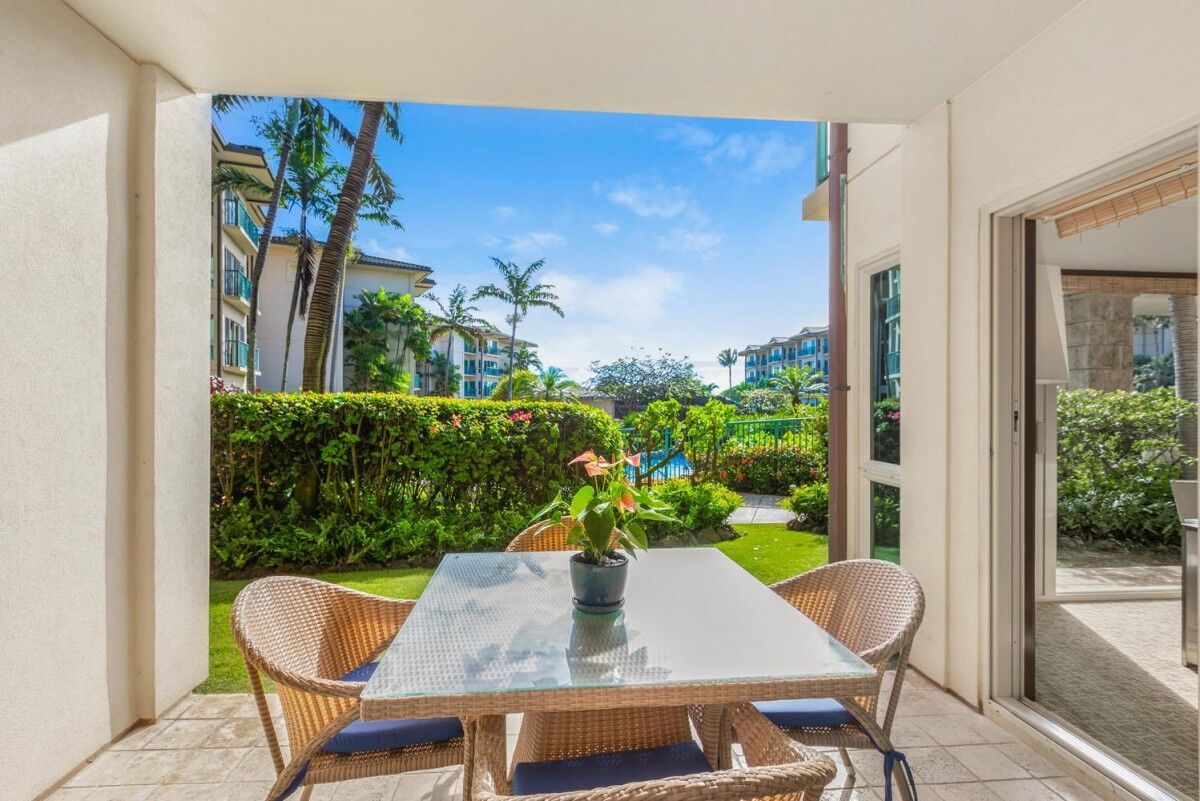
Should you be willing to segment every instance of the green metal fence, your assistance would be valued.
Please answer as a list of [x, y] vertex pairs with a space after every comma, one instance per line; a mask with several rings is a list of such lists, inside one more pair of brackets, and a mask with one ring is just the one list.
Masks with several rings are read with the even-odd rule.
[[[819, 435], [810, 419], [806, 417], [735, 420], [727, 424], [722, 447], [732, 446], [781, 448], [786, 447], [819, 448]], [[628, 452], [642, 454], [642, 472], [649, 471], [651, 480], [665, 480], [691, 476], [692, 466], [684, 454], [680, 452], [677, 436], [670, 426], [659, 431], [661, 442], [655, 442], [653, 448], [648, 448], [642, 437], [633, 429], [626, 427], [621, 429]]]

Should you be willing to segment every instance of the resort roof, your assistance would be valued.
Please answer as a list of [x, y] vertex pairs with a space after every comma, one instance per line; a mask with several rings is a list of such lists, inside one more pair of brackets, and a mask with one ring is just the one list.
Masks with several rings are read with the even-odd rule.
[[[267, 161], [263, 149], [255, 146], [227, 143], [214, 124], [212, 131], [213, 159], [216, 164], [235, 167], [245, 171], [266, 186], [273, 187], [275, 180]], [[269, 193], [256, 192], [249, 190], [241, 190], [241, 194], [251, 203], [262, 204], [269, 203], [270, 199]]]
[[[432, 267], [360, 252], [353, 263], [361, 266], [380, 267], [413, 272], [424, 273], [417, 281], [416, 285], [423, 288], [430, 288], [436, 285], [435, 281], [428, 277], [433, 271]], [[295, 236], [283, 236], [277, 235], [272, 237], [272, 243], [287, 246], [293, 246], [297, 243]], [[313, 239], [314, 244], [319, 248], [324, 248], [325, 242], [317, 239]]]

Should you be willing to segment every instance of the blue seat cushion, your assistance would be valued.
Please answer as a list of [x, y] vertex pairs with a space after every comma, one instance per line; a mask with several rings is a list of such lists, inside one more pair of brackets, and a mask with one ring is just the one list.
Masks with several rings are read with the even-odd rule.
[[[350, 754], [367, 751], [386, 750], [447, 741], [464, 735], [459, 718], [414, 718], [406, 719], [374, 721], [353, 721], [327, 742], [322, 749], [326, 753]], [[342, 681], [367, 681], [376, 669], [377, 663], [366, 663], [340, 676]]]
[[601, 787], [708, 772], [712, 769], [698, 745], [690, 740], [680, 743], [662, 747], [596, 755], [555, 761], [517, 764], [513, 773], [512, 795], [522, 795], [587, 790]]
[[755, 702], [754, 706], [775, 725], [785, 728], [817, 728], [836, 727], [854, 723], [854, 717], [838, 702], [830, 697], [821, 699], [802, 699]]

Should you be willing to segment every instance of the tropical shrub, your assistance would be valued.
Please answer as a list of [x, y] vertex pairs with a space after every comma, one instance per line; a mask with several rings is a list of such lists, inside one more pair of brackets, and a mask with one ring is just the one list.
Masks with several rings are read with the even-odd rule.
[[1058, 533], [1083, 542], [1110, 540], [1130, 545], [1167, 545], [1177, 543], [1180, 535], [1169, 482], [1180, 477], [1183, 466], [1196, 463], [1182, 451], [1177, 432], [1181, 422], [1197, 412], [1192, 402], [1177, 398], [1169, 387], [1142, 392], [1106, 392], [1090, 389], [1058, 392]]
[[745, 445], [727, 442], [721, 452], [717, 477], [720, 482], [733, 489], [758, 494], [788, 494], [790, 487], [826, 481], [826, 460], [824, 451], [797, 446]]
[[872, 425], [873, 429], [872, 456], [873, 460], [894, 464], [900, 464], [900, 434], [901, 404], [899, 398], [887, 398], [875, 402], [872, 406]]
[[663, 537], [684, 532], [696, 532], [721, 528], [728, 516], [742, 504], [742, 498], [737, 493], [719, 484], [710, 482], [693, 483], [686, 479], [676, 479], [657, 484], [652, 491], [652, 495], [667, 506], [678, 523], [654, 523], [646, 526], [652, 542]]
[[689, 406], [680, 427], [685, 454], [692, 467], [694, 480], [715, 480], [719, 469], [719, 458], [726, 435], [727, 424], [735, 417], [735, 408], [721, 401], [712, 399], [702, 406]]
[[791, 400], [787, 394], [775, 389], [750, 389], [740, 393], [737, 399], [737, 405], [739, 413], [758, 417], [775, 415], [784, 412], [790, 412], [792, 408]]
[[793, 487], [791, 493], [783, 499], [782, 505], [796, 514], [796, 529], [820, 533], [826, 533], [828, 524], [828, 503], [829, 497], [828, 484], [823, 482]]
[[569, 459], [586, 449], [615, 453], [622, 443], [616, 424], [601, 411], [579, 404], [469, 401], [384, 394], [216, 395], [212, 396], [212, 479], [213, 563], [222, 570], [287, 565], [325, 567], [431, 557], [446, 550], [488, 549], [504, 544], [547, 496], [580, 483], [580, 477], [566, 467]]

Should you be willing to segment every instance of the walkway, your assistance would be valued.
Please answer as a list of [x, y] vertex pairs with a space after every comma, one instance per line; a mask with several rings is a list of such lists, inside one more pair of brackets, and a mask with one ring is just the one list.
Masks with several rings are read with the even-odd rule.
[[[49, 797], [52, 801], [261, 801], [275, 776], [250, 695], [197, 695], [187, 699], [157, 723], [133, 732], [101, 754]], [[908, 754], [918, 782], [922, 801], [1096, 801], [1096, 797], [1029, 748], [1014, 741], [1004, 730], [911, 671], [893, 733], [896, 745]], [[313, 801], [459, 801], [462, 770], [448, 769], [317, 787]], [[853, 753], [858, 778], [851, 783], [842, 767], [823, 798], [827, 801], [881, 801], [881, 757], [871, 750]], [[510, 749], [514, 746], [519, 720], [514, 716], [508, 727]]]
[[742, 523], [785, 523], [791, 520], [794, 516], [791, 512], [781, 507], [782, 496], [767, 495], [743, 494], [743, 506], [734, 511], [726, 521], [731, 524]]

